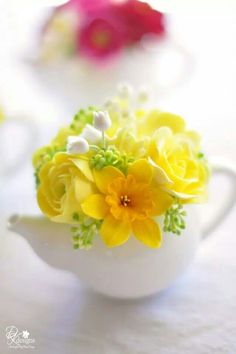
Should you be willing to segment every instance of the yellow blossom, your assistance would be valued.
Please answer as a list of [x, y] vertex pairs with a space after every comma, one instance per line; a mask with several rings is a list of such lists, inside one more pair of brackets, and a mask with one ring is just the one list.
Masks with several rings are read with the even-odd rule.
[[96, 191], [88, 161], [77, 156], [75, 157], [65, 153], [56, 153], [52, 159], [44, 164], [39, 173], [39, 177], [40, 183], [37, 192], [37, 197], [38, 203], [43, 213], [53, 221], [67, 223], [71, 223], [73, 214], [81, 212], [81, 203]]
[[94, 179], [99, 192], [91, 195], [83, 202], [81, 206], [84, 213], [94, 219], [103, 220], [103, 222], [100, 230], [100, 234], [103, 240], [108, 247], [118, 246], [126, 242], [132, 233], [139, 241], [152, 248], [160, 247], [162, 239], [161, 231], [158, 222], [153, 218], [162, 214], [169, 208], [173, 200], [167, 193], [162, 191], [154, 181], [153, 167], [144, 159], [140, 159], [129, 166], [127, 176], [114, 167], [110, 166], [105, 167], [99, 171], [94, 169]]
[[206, 195], [206, 186], [209, 176], [209, 172], [207, 164], [205, 160], [199, 156], [199, 138], [197, 134], [193, 132], [185, 131], [185, 127], [184, 123], [181, 124], [179, 117], [169, 116], [167, 122], [163, 119], [162, 125], [156, 131], [151, 141], [148, 153], [151, 160], [158, 171], [162, 170], [171, 182], [168, 186], [168, 190], [175, 196], [188, 202], [198, 202], [204, 200]]

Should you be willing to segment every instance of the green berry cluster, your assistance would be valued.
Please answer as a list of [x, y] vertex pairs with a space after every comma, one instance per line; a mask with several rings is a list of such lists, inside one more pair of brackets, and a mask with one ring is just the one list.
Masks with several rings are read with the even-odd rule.
[[183, 205], [178, 201], [176, 201], [174, 205], [166, 211], [164, 221], [164, 231], [167, 232], [171, 232], [175, 234], [180, 235], [182, 231], [186, 227], [185, 223], [186, 211], [183, 210]]
[[87, 250], [91, 248], [92, 246], [93, 240], [97, 233], [101, 225], [101, 221], [95, 220], [89, 217], [87, 217], [77, 214], [79, 213], [74, 213], [73, 218], [73, 219], [76, 224], [76, 225], [71, 227], [72, 238], [73, 246], [74, 249], [83, 249]]
[[106, 166], [113, 166], [119, 169], [124, 173], [126, 173], [127, 172], [128, 164], [134, 161], [134, 159], [130, 157], [125, 154], [121, 154], [116, 148], [112, 146], [108, 146], [107, 148], [102, 148], [100, 149], [94, 154], [90, 160], [90, 164], [91, 168], [96, 168], [94, 169], [100, 170]]
[[95, 107], [91, 106], [86, 109], [82, 109], [78, 111], [76, 115], [75, 115], [71, 124], [70, 127], [72, 129], [77, 133], [80, 134], [87, 123], [88, 124], [93, 124], [93, 118], [94, 112], [96, 109]]

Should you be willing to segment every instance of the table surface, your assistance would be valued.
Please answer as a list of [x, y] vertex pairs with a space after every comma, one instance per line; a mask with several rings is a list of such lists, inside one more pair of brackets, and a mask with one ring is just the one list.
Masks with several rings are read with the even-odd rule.
[[[34, 353], [47, 354], [150, 354], [154, 353], [163, 354], [236, 354], [236, 284], [235, 279], [236, 269], [235, 248], [236, 250], [235, 209], [211, 236], [202, 242], [196, 257], [191, 267], [172, 287], [153, 297], [134, 301], [121, 301], [109, 299], [98, 295], [86, 289], [70, 274], [52, 269], [38, 259], [28, 244], [18, 235], [5, 230], [5, 221], [9, 214], [16, 212], [38, 212], [34, 196], [34, 188], [30, 163], [28, 163], [12, 177], [2, 181], [0, 207], [0, 353], [4, 354], [11, 351], [6, 344], [5, 330], [7, 326], [14, 325], [20, 330], [28, 330], [31, 338], [35, 339]], [[180, 88], [160, 99], [160, 106], [184, 115], [192, 126], [201, 131], [205, 137], [204, 146], [208, 154], [225, 156], [235, 163], [236, 135], [235, 129], [236, 107], [236, 22], [231, 13], [224, 17], [216, 16], [178, 15], [171, 24], [195, 59], [195, 68], [192, 77]], [[36, 144], [43, 144], [51, 133], [47, 127], [51, 124], [53, 130], [63, 116], [59, 108], [34, 80], [26, 68], [18, 61], [14, 59], [11, 46], [2, 51], [0, 66], [1, 71], [0, 84], [2, 100], [11, 114], [25, 114], [34, 118], [40, 124], [38, 129], [40, 137]], [[204, 209], [205, 219], [209, 218], [215, 208], [232, 192], [225, 179], [221, 177], [212, 184], [210, 202]], [[15, 140], [8, 149], [13, 149], [17, 145]], [[22, 353], [31, 351], [22, 349]]]

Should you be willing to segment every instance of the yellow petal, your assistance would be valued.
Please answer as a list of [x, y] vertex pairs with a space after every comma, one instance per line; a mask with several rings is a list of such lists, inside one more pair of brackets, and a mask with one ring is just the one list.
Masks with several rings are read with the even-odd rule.
[[71, 160], [79, 169], [88, 180], [92, 182], [94, 181], [92, 172], [89, 166], [89, 164], [88, 160], [78, 159], [71, 159]]
[[53, 216], [57, 215], [57, 212], [53, 209], [48, 201], [48, 200], [44, 193], [42, 192], [40, 186], [37, 192], [37, 198], [38, 204], [43, 213], [49, 217], [53, 217]]
[[94, 194], [90, 196], [81, 204], [81, 207], [84, 213], [89, 216], [96, 219], [101, 220], [99, 219], [104, 219], [109, 209], [107, 204], [103, 195], [99, 194]]
[[174, 133], [178, 133], [184, 131], [185, 129], [185, 122], [183, 118], [177, 115], [165, 112], [163, 112], [159, 114], [156, 121], [156, 128], [163, 127], [169, 127]]
[[104, 167], [102, 170], [98, 170], [94, 169], [93, 172], [95, 182], [98, 188], [102, 193], [106, 194], [108, 185], [116, 178], [120, 177], [124, 177], [123, 173], [119, 170], [117, 168], [110, 166], [106, 166], [108, 167]]
[[158, 188], [154, 188], [152, 193], [153, 199], [153, 200], [155, 203], [155, 205], [152, 211], [152, 215], [159, 216], [157, 215], [162, 215], [173, 203], [173, 199], [167, 192], [162, 190]]
[[164, 169], [159, 166], [149, 157], [148, 160], [150, 164], [154, 167], [154, 180], [158, 185], [173, 184], [173, 183], [164, 170]]
[[135, 236], [139, 241], [143, 243], [147, 246], [153, 248], [159, 248], [161, 245], [162, 240], [162, 236], [161, 231], [159, 226], [154, 220], [150, 219], [146, 219], [144, 220], [135, 220], [132, 224], [132, 228]]
[[74, 179], [75, 187], [75, 193], [76, 199], [79, 204], [85, 201], [88, 197], [89, 196], [95, 193], [96, 193], [96, 189], [95, 185], [90, 182], [81, 174], [81, 176], [79, 176]]
[[104, 220], [101, 227], [100, 232], [102, 238], [105, 244], [109, 247], [113, 247], [118, 246], [124, 243], [129, 239], [131, 232], [131, 228], [130, 223], [126, 220], [119, 220], [115, 219], [112, 215], [108, 215]]
[[142, 159], [135, 161], [129, 168], [128, 173], [134, 176], [136, 180], [136, 181], [144, 183], [150, 184], [153, 176], [153, 168], [150, 164], [146, 159]]

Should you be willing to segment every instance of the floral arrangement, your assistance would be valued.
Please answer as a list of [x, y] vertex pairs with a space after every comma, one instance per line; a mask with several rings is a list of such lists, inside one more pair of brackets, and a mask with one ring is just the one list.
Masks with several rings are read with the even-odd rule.
[[154, 9], [147, 3], [137, 0], [127, 0], [118, 2], [110, 0], [71, 0], [66, 4], [56, 8], [45, 27], [43, 32], [42, 41], [42, 55], [43, 59], [49, 60], [56, 57], [78, 57], [94, 59], [100, 62], [105, 59], [113, 57], [120, 53], [127, 48], [133, 47], [142, 41], [144, 37], [151, 36], [155, 38], [162, 38], [165, 34], [165, 17], [162, 13]]
[[33, 161], [36, 179], [38, 204], [44, 214], [52, 221], [71, 225], [74, 248], [87, 249], [91, 247], [94, 239], [99, 234], [105, 244], [109, 247], [119, 246], [125, 243], [132, 235], [146, 246], [154, 248], [160, 247], [162, 242], [162, 231], [180, 235], [185, 226], [185, 204], [203, 202], [206, 198], [206, 189], [209, 176], [208, 164], [201, 150], [199, 134], [187, 129], [185, 121], [180, 116], [149, 107], [147, 93], [143, 91], [134, 93], [129, 86], [125, 85], [120, 88], [116, 97], [107, 101], [103, 107], [90, 107], [77, 113], [74, 117], [71, 125], [61, 129], [49, 145], [42, 147], [34, 154]]

